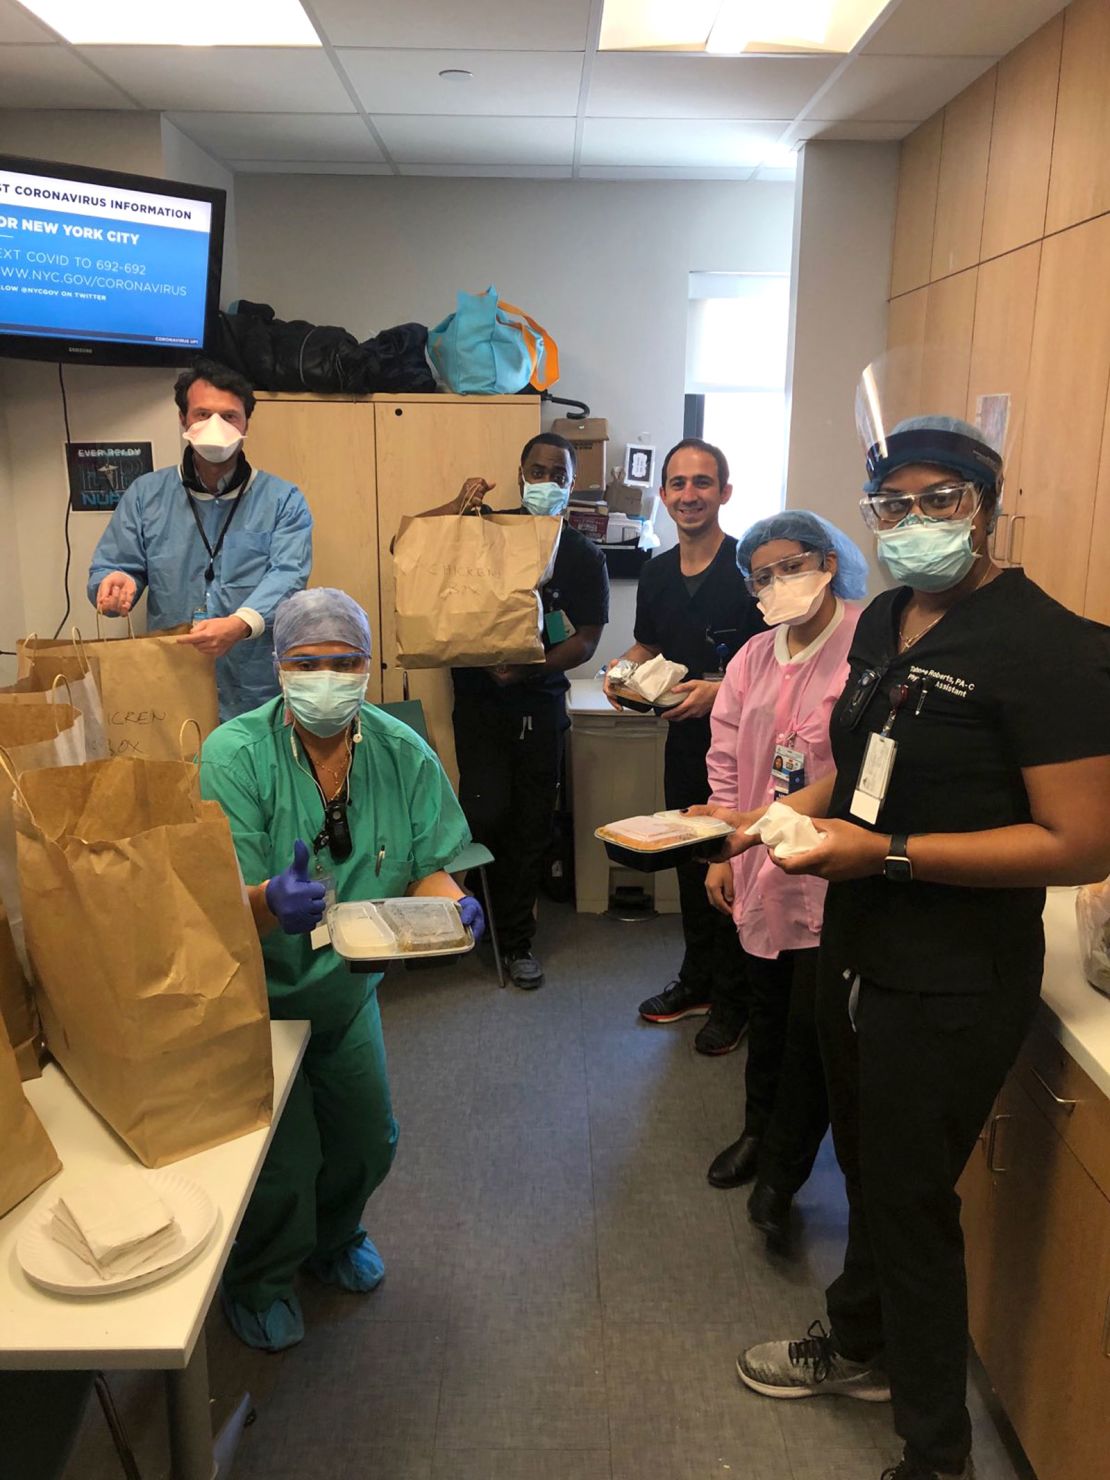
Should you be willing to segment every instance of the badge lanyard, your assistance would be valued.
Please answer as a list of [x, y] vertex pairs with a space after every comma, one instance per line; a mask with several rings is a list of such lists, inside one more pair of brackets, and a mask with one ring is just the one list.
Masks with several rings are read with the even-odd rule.
[[872, 825], [876, 823], [887, 793], [897, 753], [898, 742], [893, 738], [892, 733], [898, 714], [909, 700], [915, 699], [915, 713], [919, 714], [924, 702], [926, 690], [922, 679], [915, 675], [893, 688], [890, 694], [890, 710], [881, 731], [870, 733], [854, 792], [850, 810], [853, 815]]
[[210, 585], [214, 579], [214, 565], [222, 550], [227, 533], [246, 491], [245, 486], [232, 501], [232, 505], [219, 531], [214, 548], [208, 538], [199, 515], [194, 497], [187, 489], [186, 492], [197, 529], [209, 558], [205, 574], [206, 585]]
[[816, 655], [799, 685], [781, 683], [774, 718], [775, 745], [771, 774], [771, 786], [776, 800], [806, 786], [805, 753], [795, 747], [798, 728], [814, 714], [821, 704], [813, 705], [801, 718], [802, 702], [815, 675]]

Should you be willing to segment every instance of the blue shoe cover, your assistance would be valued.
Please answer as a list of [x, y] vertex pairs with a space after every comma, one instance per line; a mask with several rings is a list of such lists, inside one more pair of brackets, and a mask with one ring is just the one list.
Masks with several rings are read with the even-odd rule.
[[221, 1286], [221, 1304], [231, 1329], [242, 1342], [253, 1349], [270, 1352], [279, 1352], [300, 1342], [305, 1335], [302, 1310], [295, 1295], [276, 1300], [264, 1311], [256, 1312], [233, 1300]]
[[307, 1261], [305, 1267], [312, 1275], [324, 1283], [336, 1286], [353, 1293], [364, 1293], [374, 1290], [385, 1276], [385, 1265], [375, 1246], [364, 1230], [360, 1230], [358, 1237], [338, 1253], [327, 1256], [314, 1256]]

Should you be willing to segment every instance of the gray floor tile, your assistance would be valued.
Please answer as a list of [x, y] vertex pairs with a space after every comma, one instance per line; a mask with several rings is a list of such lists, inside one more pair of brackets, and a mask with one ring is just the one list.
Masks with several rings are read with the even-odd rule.
[[496, 1450], [488, 1449], [466, 1450], [437, 1450], [434, 1457], [433, 1480], [611, 1480], [609, 1449], [605, 1447], [592, 1450]]
[[554, 1394], [548, 1385], [538, 1383], [525, 1402], [519, 1393], [511, 1395], [485, 1394], [459, 1397], [445, 1394], [441, 1400], [436, 1435], [436, 1449], [469, 1449], [564, 1450], [568, 1448], [603, 1449], [609, 1445], [609, 1427], [604, 1394], [572, 1387]]
[[450, 1324], [443, 1376], [443, 1392], [459, 1397], [472, 1393], [514, 1394], [546, 1384], [550, 1393], [577, 1388], [605, 1392], [604, 1347], [600, 1313], [585, 1316], [582, 1311], [554, 1306], [536, 1312], [518, 1308], [495, 1307]]
[[677, 1444], [629, 1445], [614, 1444], [612, 1450], [612, 1480], [792, 1480], [782, 1449], [766, 1448], [740, 1440], [728, 1439], [716, 1443], [702, 1439]]

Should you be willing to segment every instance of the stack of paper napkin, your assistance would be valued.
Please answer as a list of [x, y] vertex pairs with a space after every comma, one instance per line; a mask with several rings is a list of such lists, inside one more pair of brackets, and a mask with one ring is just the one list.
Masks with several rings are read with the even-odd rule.
[[51, 1233], [53, 1238], [88, 1264], [104, 1279], [130, 1276], [164, 1253], [176, 1239], [179, 1228], [171, 1212], [140, 1171], [122, 1166], [92, 1182], [66, 1190], [54, 1207]]

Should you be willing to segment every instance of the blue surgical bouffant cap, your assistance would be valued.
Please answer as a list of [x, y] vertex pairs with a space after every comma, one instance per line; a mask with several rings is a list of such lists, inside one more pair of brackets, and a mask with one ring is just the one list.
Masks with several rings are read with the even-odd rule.
[[342, 642], [367, 655], [371, 653], [371, 631], [366, 613], [348, 594], [335, 588], [320, 587], [299, 591], [283, 600], [277, 608], [273, 623], [274, 658], [280, 659], [294, 647], [328, 642]]
[[806, 550], [814, 550], [824, 556], [831, 551], [837, 554], [838, 566], [831, 585], [834, 594], [848, 600], [861, 600], [866, 596], [869, 572], [867, 560], [856, 544], [832, 523], [809, 511], [791, 509], [766, 518], [751, 526], [738, 542], [736, 556], [738, 568], [745, 577], [751, 575], [751, 560], [757, 550], [767, 543], [781, 540], [797, 542]]
[[932, 415], [906, 419], [897, 424], [889, 435], [869, 448], [866, 455], [867, 480], [863, 491], [871, 494], [879, 491], [884, 480], [899, 468], [914, 464], [935, 465], [959, 474], [991, 493], [997, 492], [1003, 469], [1002, 457], [986, 439], [981, 429], [970, 423], [950, 416]]

